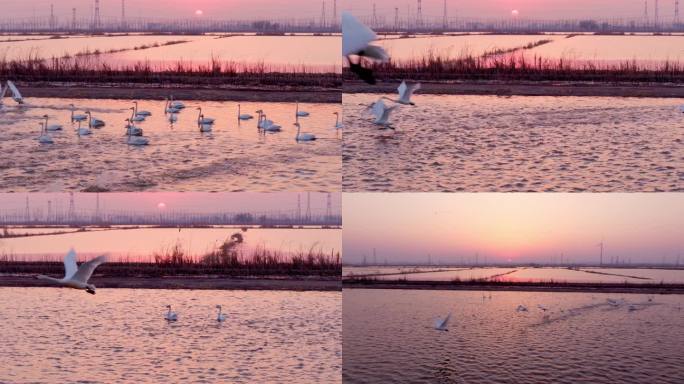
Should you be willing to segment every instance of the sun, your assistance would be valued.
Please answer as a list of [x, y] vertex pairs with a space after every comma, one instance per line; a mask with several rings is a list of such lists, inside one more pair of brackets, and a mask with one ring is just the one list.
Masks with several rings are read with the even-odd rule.
[[163, 202], [159, 202], [157, 205], [158, 209], [162, 209], [166, 208], [166, 204]]
[[198, 9], [198, 10], [195, 11], [195, 15], [197, 16], [201, 16], [203, 15], [203, 11]]
[[516, 9], [515, 9], [511, 11], [511, 15], [514, 17], [520, 16], [519, 15], [519, 11]]

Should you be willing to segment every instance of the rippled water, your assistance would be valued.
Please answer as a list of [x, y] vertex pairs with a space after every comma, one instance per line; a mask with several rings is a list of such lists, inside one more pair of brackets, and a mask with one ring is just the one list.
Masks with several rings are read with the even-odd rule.
[[[28, 98], [24, 107], [9, 102], [0, 113], [0, 152], [11, 155], [0, 159], [0, 191], [76, 191], [97, 187], [112, 191], [255, 191], [336, 191], [340, 189], [341, 168], [340, 151], [341, 135], [335, 128], [334, 112], [340, 112], [340, 104], [300, 104], [300, 109], [310, 112], [310, 117], [300, 118], [303, 132], [310, 132], [318, 136], [316, 141], [295, 143], [295, 103], [241, 103], [242, 112], [255, 115], [254, 110], [263, 109], [269, 118], [283, 127], [283, 132], [264, 135], [257, 133], [256, 119], [237, 124], [237, 102], [185, 102], [187, 108], [178, 115], [178, 121], [171, 126], [163, 113], [164, 101], [141, 100], [138, 108], [154, 113], [147, 121], [137, 124], [150, 140], [150, 146], [138, 147], [126, 145], [124, 121], [130, 114], [131, 100], [49, 99]], [[94, 129], [92, 135], [79, 138], [70, 123], [69, 104], [75, 104], [81, 113], [87, 109], [108, 124], [103, 129]], [[53, 133], [54, 145], [41, 145], [37, 140], [40, 129], [38, 125], [43, 114], [49, 114], [51, 124], [64, 124], [65, 130]], [[217, 119], [212, 133], [201, 133], [196, 124], [198, 113], [195, 106], [201, 106], [204, 116]]]
[[[294, 382], [341, 382], [341, 292], [320, 292], [216, 291], [101, 289], [93, 296], [75, 290], [52, 288], [0, 288], [0, 321], [3, 325], [0, 340], [0, 382], [277, 382], [285, 379]], [[167, 324], [163, 317], [166, 304], [171, 304], [180, 317], [177, 323]], [[229, 317], [220, 326], [215, 320], [217, 303]]]
[[[402, 382], [421, 383], [524, 383], [543, 382], [566, 383], [588, 382], [597, 383], [681, 383], [684, 379], [684, 355], [680, 352], [684, 341], [684, 295], [616, 295], [580, 293], [494, 292], [491, 299], [483, 299], [483, 292], [447, 291], [367, 290], [345, 289], [343, 295], [343, 381], [348, 383]], [[435, 318], [444, 316], [452, 311], [449, 333], [437, 331], [433, 328]], [[607, 297], [621, 301], [617, 308], [608, 304]], [[527, 305], [529, 312], [515, 312], [519, 304]], [[538, 303], [548, 309], [546, 321]]]
[[47, 257], [53, 257], [57, 260], [62, 260], [69, 248], [74, 247], [83, 259], [88, 255], [108, 254], [115, 260], [123, 258], [139, 261], [153, 261], [153, 253], [162, 253], [178, 244], [188, 255], [204, 255], [214, 250], [236, 232], [243, 236], [242, 251], [248, 252], [258, 247], [280, 252], [287, 255], [301, 251], [306, 252], [311, 248], [319, 250], [325, 254], [341, 252], [341, 230], [329, 229], [248, 229], [245, 233], [237, 228], [187, 228], [180, 230], [173, 228], [142, 228], [138, 229], [93, 230], [58, 235], [9, 238], [0, 240], [0, 254], [9, 255], [24, 260], [43, 260]]
[[434, 281], [449, 281], [456, 280], [465, 281], [477, 279], [490, 279], [498, 281], [525, 282], [552, 282], [585, 283], [622, 283], [626, 282], [635, 284], [642, 283], [650, 284], [673, 283], [684, 284], [684, 269], [630, 268], [586, 268], [574, 269], [549, 267], [545, 268], [515, 267], [502, 268], [498, 267], [481, 268], [409, 267], [398, 268], [394, 267], [343, 267], [343, 277], [364, 276], [380, 280]]
[[383, 40], [379, 43], [386, 48], [395, 60], [403, 60], [426, 57], [431, 53], [443, 57], [458, 58], [470, 55], [477, 56], [498, 49], [502, 50], [520, 47], [542, 40], [552, 40], [552, 42], [525, 51], [527, 55], [553, 59], [564, 59], [614, 62], [615, 61], [635, 61], [645, 62], [666, 61], [675, 62], [684, 60], [684, 50], [675, 48], [684, 44], [684, 35], [666, 36], [642, 35], [629, 36], [579, 35], [567, 39], [565, 35], [476, 35], [436, 36]]
[[684, 99], [584, 97], [523, 97], [417, 95], [414, 100], [417, 106], [402, 106], [391, 115], [391, 122], [397, 131], [379, 130], [365, 108], [379, 96], [367, 94], [346, 94], [343, 99], [345, 114], [345, 135], [343, 149], [343, 189], [350, 192], [361, 191], [502, 191], [591, 191], [595, 192], [684, 191], [684, 116], [678, 109]]
[[[340, 72], [342, 60], [340, 53], [341, 47], [341, 36], [315, 36], [307, 35], [285, 36], [267, 36], [239, 35], [228, 37], [212, 35], [162, 35], [100, 36], [72, 36], [56, 40], [52, 39], [45, 39], [26, 41], [2, 41], [10, 38], [14, 40], [21, 38], [16, 36], [0, 36], [0, 55], [10, 59], [27, 59], [30, 55], [45, 58], [69, 56], [84, 52], [120, 50], [126, 51], [90, 57], [100, 59], [111, 65], [147, 62], [155, 66], [174, 65], [179, 62], [206, 66], [212, 60], [250, 65], [265, 65], [267, 70], [274, 69], [298, 70], [306, 67], [307, 71]], [[155, 45], [162, 45], [145, 49], [132, 49], [136, 47]], [[182, 41], [184, 43], [164, 46], [164, 43]]]

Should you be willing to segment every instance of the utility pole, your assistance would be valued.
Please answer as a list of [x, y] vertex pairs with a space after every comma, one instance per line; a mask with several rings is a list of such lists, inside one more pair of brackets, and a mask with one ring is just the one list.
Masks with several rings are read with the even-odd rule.
[[658, 28], [659, 18], [659, 0], [655, 0], [655, 4], [654, 21], [654, 25], [657, 29]]
[[301, 197], [299, 193], [297, 196], [297, 220], [298, 224], [301, 224]]
[[25, 219], [27, 223], [30, 222], [30, 215], [29, 198], [27, 194], [26, 198], [25, 215]]
[[326, 202], [326, 218], [327, 220], [331, 220], [332, 218], [332, 210], [331, 193], [327, 193]]
[[55, 23], [54, 9], [54, 5], [52, 4], [50, 4], [50, 13], [49, 26], [51, 31], [53, 31], [55, 29], [56, 21]]
[[399, 28], [399, 8], [397, 7], [395, 7], [395, 16], [394, 18], [395, 32], [398, 32]]
[[337, 8], [336, 6], [337, 0], [333, 0], [333, 21], [334, 25], [336, 25], [338, 24], [337, 13]]
[[604, 265], [603, 264], [604, 245], [603, 239], [599, 245], [600, 249], [600, 266]]
[[72, 31], [75, 31], [76, 29], [76, 8], [72, 8], [72, 20], [71, 27]]
[[678, 24], [680, 20], [679, 19], [679, 0], [675, 0], [674, 20], [674, 23]]
[[448, 25], [447, 6], [447, 0], [444, 0], [443, 9], [443, 29], [446, 30], [448, 29]]
[[121, 28], [124, 29], [125, 27], [125, 0], [121, 0]]
[[311, 207], [310, 192], [307, 192], [307, 203], [306, 214], [306, 218], [309, 222], [311, 219]]
[[68, 219], [70, 222], [74, 220], [75, 218], [75, 209], [74, 198], [74, 194], [73, 192], [69, 192], [69, 196], [70, 200], [69, 202]]
[[648, 0], [645, 0], [644, 3], [644, 19], [646, 24], [650, 23], [649, 22], [648, 5]]
[[325, 28], [326, 26], [326, 12], [325, 5], [325, 1], [326, 0], [322, 1], [321, 21], [321, 28]]
[[417, 0], [417, 9], [416, 20], [417, 28], [422, 28], [423, 23], [422, 18], [422, 0]]
[[377, 20], [376, 5], [377, 4], [373, 3], [373, 8], [372, 21], [372, 25], [373, 27], [377, 27]]
[[99, 0], [94, 0], [94, 4], [93, 25], [93, 30], [97, 30], [100, 29], [100, 11]]

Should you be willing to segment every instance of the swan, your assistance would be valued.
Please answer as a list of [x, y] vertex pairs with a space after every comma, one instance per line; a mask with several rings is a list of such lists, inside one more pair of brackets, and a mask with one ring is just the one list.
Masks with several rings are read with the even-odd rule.
[[96, 268], [102, 263], [106, 262], [106, 256], [102, 255], [83, 263], [79, 266], [77, 266], [76, 259], [76, 253], [72, 248], [67, 254], [64, 259], [65, 274], [64, 278], [59, 279], [43, 275], [38, 275], [37, 278], [43, 280], [48, 280], [65, 287], [84, 290], [91, 294], [95, 294], [96, 287], [92, 284], [88, 284], [88, 281]]
[[388, 121], [391, 113], [398, 107], [398, 105], [394, 105], [390, 107], [387, 107], [382, 99], [377, 100], [371, 107], [371, 111], [375, 118], [374, 124], [384, 126], [388, 128], [393, 129], [390, 125]]
[[88, 115], [89, 125], [89, 127], [94, 128], [100, 128], [104, 126], [105, 126], [105, 122], [103, 120], [96, 118], [92, 117], [92, 115], [90, 111], [86, 111], [86, 115]]
[[45, 126], [46, 131], [57, 131], [62, 130], [63, 126], [58, 124], [56, 124], [48, 125], [48, 115], [47, 114], [42, 116], [44, 119], [45, 117]]
[[618, 301], [610, 298], [606, 299], [606, 300], [608, 304], [614, 307], [617, 307], [621, 304]]
[[[213, 128], [211, 123], [202, 123], [198, 121], [198, 126], [200, 130], [200, 132], [211, 132]], [[203, 115], [200, 115], [200, 119], [203, 118]]]
[[681, 105], [679, 108], [680, 112], [684, 113], [684, 105]]
[[168, 117], [168, 121], [171, 123], [175, 123], [176, 122], [178, 118], [177, 116], [177, 112], [171, 112], [173, 113], [169, 113]]
[[351, 13], [346, 11], [342, 13], [342, 50], [343, 56], [347, 57], [350, 67], [350, 71], [369, 84], [375, 84], [376, 80], [371, 69], [364, 68], [361, 64], [361, 60], [355, 61], [350, 57], [355, 56], [373, 61], [386, 62], [389, 60], [389, 55], [382, 47], [370, 44], [372, 41], [377, 40], [377, 36], [375, 32], [355, 18]]
[[2, 83], [0, 83], [0, 106], [3, 105], [3, 100], [6, 94], [9, 87], [4, 87], [3, 88]]
[[436, 330], [443, 331], [448, 331], [448, 323], [450, 319], [451, 315], [451, 313], [450, 313], [445, 317], [447, 318], [441, 319], [437, 318], [435, 321], [434, 326]]
[[140, 116], [147, 117], [152, 115], [153, 114], [149, 111], [143, 110], [139, 111], [138, 108], [138, 102], [136, 101], [133, 102], [135, 107], [134, 113], [136, 116]]
[[545, 312], [549, 309], [545, 307], [540, 304], [538, 304], [537, 307], [541, 310]]
[[268, 120], [266, 114], [261, 110], [260, 110], [256, 112], [259, 113], [259, 116], [257, 125], [258, 129], [262, 129], [265, 132], [278, 132], [281, 130], [281, 126], [275, 124], [272, 120]]
[[141, 136], [133, 136], [131, 132], [132, 131], [128, 131], [128, 135], [127, 142], [128, 145], [140, 146], [147, 145], [149, 144], [149, 140], [147, 137]]
[[517, 312], [528, 312], [528, 311], [527, 307], [523, 306], [524, 305], [519, 305], [516, 309]]
[[174, 95], [171, 95], [169, 105], [172, 108], [179, 109], [183, 109], [186, 107], [184, 103], [180, 101], [174, 101], [173, 96]]
[[399, 104], [408, 105], [414, 105], [416, 104], [410, 101], [412, 94], [421, 88], [421, 83], [416, 83], [408, 86], [404, 80], [397, 89], [399, 95], [399, 99], [392, 99], [388, 97], [382, 97], [385, 99], [395, 102]]
[[89, 128], [85, 127], [81, 127], [81, 121], [78, 121], [78, 126], [76, 130], [78, 136], [90, 135], [92, 132]]
[[24, 100], [22, 95], [21, 95], [19, 91], [12, 81], [8, 80], [7, 81], [7, 86], [11, 91], [12, 95], [12, 99], [19, 104], [24, 104]]
[[169, 322], [174, 322], [178, 320], [178, 316], [176, 312], [171, 311], [171, 305], [167, 305], [166, 307], [168, 310], [166, 314], [164, 315], [164, 319], [168, 321]]
[[42, 144], [52, 144], [54, 143], [52, 137], [50, 136], [45, 128], [45, 124], [41, 122], [41, 123], [38, 124], [41, 126], [41, 134], [38, 139], [39, 143]]
[[316, 136], [312, 134], [308, 133], [300, 133], [301, 128], [301, 124], [297, 122], [293, 125], [297, 127], [297, 132], [295, 137], [296, 141], [311, 141], [316, 140]]
[[249, 114], [241, 114], [241, 107], [239, 103], [238, 106], [238, 120], [249, 120], [253, 118], [253, 116]]
[[71, 108], [71, 121], [74, 122], [80, 121], [84, 121], [88, 119], [88, 116], [85, 114], [75, 114], [75, 112], [76, 108], [75, 108], [74, 104], [69, 104]]
[[298, 105], [298, 101], [296, 104], [296, 117], [306, 117], [310, 115], [309, 112], [304, 111], [300, 111]]
[[124, 120], [128, 123], [125, 125], [126, 131], [126, 135], [141, 136], [142, 136], [143, 132], [144, 131], [140, 128], [131, 123], [131, 120], [132, 119], [128, 118]]
[[216, 305], [216, 307], [218, 310], [217, 318], [217, 322], [224, 322], [227, 317], [226, 315], [222, 313], [222, 309], [221, 305]]
[[335, 112], [333, 113], [336, 117], [336, 119], [334, 127], [336, 129], [341, 129], [343, 128], [343, 124], [339, 121], [339, 112]]
[[208, 124], [214, 124], [215, 119], [211, 118], [204, 117], [201, 107], [198, 107], [197, 110], [199, 111], [198, 120], [197, 119], [199, 125]]
[[135, 107], [130, 107], [129, 109], [132, 111], [130, 119], [131, 122], [140, 122], [145, 121], [146, 117], [141, 115], [137, 115], [135, 112]]
[[164, 108], [165, 114], [170, 113], [176, 113], [180, 112], [182, 108], [179, 108], [171, 106], [170, 103], [169, 99], [165, 99], [165, 106]]

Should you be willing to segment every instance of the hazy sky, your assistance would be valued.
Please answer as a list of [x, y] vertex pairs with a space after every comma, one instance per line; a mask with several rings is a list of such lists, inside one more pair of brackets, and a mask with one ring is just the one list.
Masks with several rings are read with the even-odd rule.
[[[150, 212], [159, 210], [159, 204], [164, 202], [165, 210], [188, 211], [200, 213], [218, 211], [228, 212], [243, 211], [259, 212], [297, 210], [297, 193], [178, 193], [170, 192], [152, 193], [103, 193], [99, 194], [101, 210], [132, 210]], [[30, 210], [41, 209], [47, 213], [47, 201], [51, 199], [53, 209], [67, 210], [69, 205], [69, 193], [33, 193], [27, 194], [13, 193], [11, 194], [0, 194], [0, 210], [14, 210], [25, 211], [26, 197], [29, 196]], [[74, 200], [76, 209], [95, 209], [96, 201], [96, 193], [75, 193]], [[326, 194], [322, 193], [311, 193], [311, 207], [314, 212], [325, 212], [327, 199]], [[331, 197], [333, 213], [340, 213], [340, 193], [333, 193]], [[302, 209], [305, 213], [307, 193], [300, 193]]]
[[[131, 16], [182, 17], [195, 17], [195, 10], [202, 10], [205, 18], [223, 18], [242, 19], [260, 16], [268, 18], [319, 18], [321, 14], [322, 0], [170, 0], [163, 1], [153, 0], [126, 0], [127, 14]], [[619, 17], [628, 18], [643, 16], [644, 1], [638, 0], [447, 0], [449, 14], [467, 17], [508, 17], [513, 9], [520, 11], [520, 17], [539, 18], [600, 18]], [[54, 4], [56, 14], [60, 17], [70, 17], [72, 7], [77, 8], [78, 15], [91, 15], [94, 0], [28, 0], [24, 1], [8, 0], [0, 0], [1, 18], [14, 17], [48, 16], [50, 4]], [[351, 10], [360, 15], [370, 15], [375, 2], [378, 14], [393, 17], [394, 8], [398, 7], [403, 17], [410, 6], [410, 13], [415, 14], [417, 0], [337, 0], [338, 11], [344, 9]], [[118, 18], [120, 14], [121, 0], [100, 0], [101, 15]], [[423, 0], [423, 12], [425, 16], [442, 16], [443, 0]], [[674, 0], [660, 0], [660, 14], [663, 19], [672, 18], [674, 11]], [[332, 14], [333, 0], [325, 0], [329, 18]], [[649, 0], [649, 15], [653, 15], [654, 0]]]
[[[626, 18], [643, 17], [644, 0], [447, 0], [448, 13], [452, 16], [480, 18], [494, 18], [509, 17], [512, 10], [519, 10], [519, 17], [552, 19], [559, 18], [606, 18], [617, 17]], [[417, 0], [341, 0], [345, 10], [350, 10], [361, 16], [372, 14], [373, 4], [376, 4], [377, 14], [393, 18], [395, 6], [399, 8], [401, 16], [405, 17], [409, 6], [411, 13], [415, 15]], [[441, 17], [444, 4], [443, 0], [422, 0], [423, 17]], [[674, 11], [674, 0], [660, 0], [660, 17], [673, 19]], [[649, 0], [649, 15], [653, 15], [654, 0]]]
[[[218, 18], [245, 19], [260, 16], [268, 18], [318, 18], [321, 13], [321, 0], [315, 0], [163, 0], [125, 0], [127, 14], [132, 17], [136, 16], [165, 17], [195, 17], [195, 10], [202, 10], [204, 18]], [[91, 14], [94, 0], [28, 0], [24, 1], [8, 0], [0, 0], [0, 19], [9, 16], [20, 17], [43, 16], [49, 15], [50, 3], [55, 5], [55, 14], [61, 17], [70, 17], [72, 8], [77, 8], [77, 14], [85, 16]], [[100, 0], [101, 16], [106, 17], [119, 17], [121, 13], [121, 0]], [[328, 0], [330, 5], [332, 10], [332, 1]]]
[[555, 262], [562, 251], [566, 260], [577, 262], [599, 262], [599, 244], [603, 239], [605, 246], [604, 263], [617, 256], [624, 261], [662, 262], [664, 256], [667, 262], [674, 262], [680, 252], [684, 255], [684, 194], [589, 194], [532, 193], [528, 194], [343, 194], [343, 237], [344, 259], [348, 264], [362, 262], [364, 254], [372, 261], [373, 248], [377, 248], [377, 261], [393, 263], [426, 262], [429, 253], [433, 262], [459, 262], [479, 254], [479, 261], [498, 262], [512, 261], [529, 262]]

